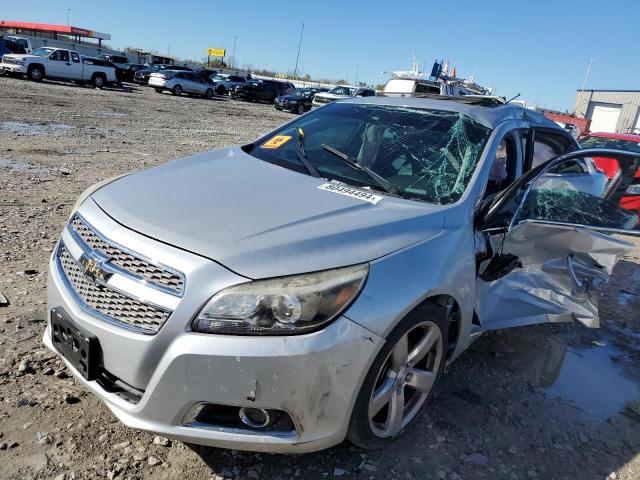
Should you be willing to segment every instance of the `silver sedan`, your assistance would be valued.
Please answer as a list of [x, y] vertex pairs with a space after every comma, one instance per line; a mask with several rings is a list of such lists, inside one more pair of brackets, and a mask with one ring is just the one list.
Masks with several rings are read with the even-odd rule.
[[150, 75], [148, 85], [152, 87], [159, 93], [166, 91], [170, 91], [174, 95], [179, 96], [183, 93], [199, 95], [211, 100], [214, 95], [214, 86], [198, 75], [192, 72], [171, 70], [164, 70]]
[[[104, 182], [89, 189], [78, 201], [51, 258], [48, 287], [49, 319], [43, 342], [60, 356], [74, 375], [127, 425], [188, 442], [237, 449], [274, 452], [307, 452], [334, 446], [347, 438], [359, 447], [383, 447], [412, 424], [432, 394], [444, 369], [480, 335], [489, 330], [546, 322], [579, 321], [591, 328], [599, 326], [595, 289], [611, 273], [616, 261], [634, 247], [611, 233], [636, 233], [637, 215], [617, 206], [639, 162], [630, 153], [612, 150], [580, 150], [572, 137], [541, 115], [491, 98], [430, 99], [373, 97], [333, 103], [302, 116], [250, 144], [197, 155]], [[611, 183], [593, 166], [592, 156], [617, 159], [621, 170]]]

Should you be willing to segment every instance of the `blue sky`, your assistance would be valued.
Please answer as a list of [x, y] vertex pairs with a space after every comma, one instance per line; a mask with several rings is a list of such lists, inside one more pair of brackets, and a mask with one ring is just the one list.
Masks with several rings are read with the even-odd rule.
[[25, 0], [19, 1], [1, 0], [0, 19], [66, 24], [68, 7], [72, 25], [112, 34], [113, 47], [132, 46], [159, 51], [188, 58], [200, 59], [205, 56], [207, 47], [225, 47], [231, 52], [235, 34], [237, 63], [292, 72], [295, 63], [301, 22], [305, 24], [300, 63], [303, 71], [314, 77], [355, 79], [358, 69], [358, 79], [372, 83], [383, 83], [389, 77], [379, 72], [410, 68], [413, 50], [419, 62], [426, 62], [428, 70], [435, 58], [448, 59], [461, 75], [468, 76], [476, 72], [477, 82], [495, 89], [497, 94], [509, 97], [519, 92], [525, 100], [551, 108], [571, 109], [576, 91], [581, 87], [589, 58], [596, 58], [587, 88], [640, 88], [640, 2], [633, 0], [502, 1], [471, 2], [466, 0], [444, 2], [431, 0], [394, 2], [380, 0], [339, 2], [267, 1], [143, 0], [102, 2], [82, 0]]

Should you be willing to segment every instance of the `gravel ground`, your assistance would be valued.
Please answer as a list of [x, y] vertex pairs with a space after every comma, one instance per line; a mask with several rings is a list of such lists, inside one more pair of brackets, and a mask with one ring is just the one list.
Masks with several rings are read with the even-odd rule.
[[250, 140], [291, 118], [268, 105], [218, 99], [209, 101], [160, 95], [147, 88], [102, 91], [49, 81], [39, 84], [0, 76], [0, 291], [11, 303], [0, 308], [0, 479], [146, 478], [235, 479], [341, 478], [441, 479], [640, 479], [640, 253], [637, 249], [617, 266], [612, 282], [599, 292], [603, 329], [593, 330], [570, 324], [520, 328], [486, 335], [448, 369], [418, 423], [385, 451], [364, 452], [345, 443], [322, 453], [294, 456], [255, 454], [199, 447], [169, 440], [123, 427], [104, 406], [69, 377], [62, 364], [40, 342], [46, 319], [45, 290], [47, 260], [77, 196], [92, 183], [124, 172], [149, 167], [180, 156]]

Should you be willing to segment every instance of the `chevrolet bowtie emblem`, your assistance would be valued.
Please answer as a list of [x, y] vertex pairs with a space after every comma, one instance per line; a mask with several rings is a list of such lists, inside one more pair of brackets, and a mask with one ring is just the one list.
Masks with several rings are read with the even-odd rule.
[[80, 263], [84, 269], [84, 274], [89, 277], [93, 279], [94, 281], [98, 280], [107, 281], [112, 274], [106, 271], [103, 267], [104, 260], [90, 257], [83, 255], [80, 259]]

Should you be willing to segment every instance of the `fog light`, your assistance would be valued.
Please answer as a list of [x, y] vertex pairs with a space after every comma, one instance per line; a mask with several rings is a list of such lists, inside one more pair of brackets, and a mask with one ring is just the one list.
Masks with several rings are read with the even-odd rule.
[[267, 410], [263, 409], [253, 408], [248, 407], [244, 407], [239, 410], [239, 416], [242, 422], [246, 425], [253, 428], [263, 428], [268, 427], [271, 422], [271, 418]]

